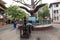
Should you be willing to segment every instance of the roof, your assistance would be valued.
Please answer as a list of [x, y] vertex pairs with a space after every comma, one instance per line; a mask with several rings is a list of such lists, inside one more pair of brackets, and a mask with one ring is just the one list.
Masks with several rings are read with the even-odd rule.
[[2, 10], [6, 9], [5, 5], [3, 4], [6, 4], [4, 1], [0, 0], [0, 9]]
[[0, 4], [6, 4], [4, 1], [0, 0]]
[[56, 4], [60, 4], [60, 2], [54, 2], [56, 3], [51, 3], [49, 7], [50, 9], [52, 5]]

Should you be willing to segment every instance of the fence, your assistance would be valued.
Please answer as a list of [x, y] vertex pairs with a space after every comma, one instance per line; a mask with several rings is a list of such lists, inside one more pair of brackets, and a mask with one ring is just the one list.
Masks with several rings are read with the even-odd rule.
[[39, 20], [32, 24], [36, 25], [40, 25], [51, 24], [52, 21], [50, 20], [42, 19], [44, 20]]
[[[44, 20], [37, 20], [36, 22], [32, 22], [33, 25], [40, 25], [51, 24], [52, 20], [42, 19]], [[24, 20], [20, 21], [20, 25], [21, 24], [25, 23], [22, 21]]]

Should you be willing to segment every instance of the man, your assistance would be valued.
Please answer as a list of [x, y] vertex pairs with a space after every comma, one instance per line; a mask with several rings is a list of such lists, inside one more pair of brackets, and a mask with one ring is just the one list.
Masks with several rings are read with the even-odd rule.
[[24, 25], [26, 26], [27, 21], [25, 16], [24, 18]]

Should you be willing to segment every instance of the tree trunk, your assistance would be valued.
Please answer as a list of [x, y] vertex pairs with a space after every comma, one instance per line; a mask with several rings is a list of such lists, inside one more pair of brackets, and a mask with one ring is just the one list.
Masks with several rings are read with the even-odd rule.
[[34, 1], [35, 0], [31, 0], [31, 5], [33, 10], [35, 8], [34, 4], [35, 6]]
[[21, 6], [19, 7], [24, 9], [32, 15], [30, 16], [34, 16], [34, 12], [35, 14], [39, 9], [40, 8], [46, 5], [47, 4], [41, 4], [37, 6], [35, 6], [37, 7], [32, 10], [30, 10], [23, 6]]
[[33, 15], [34, 17], [34, 13], [30, 13], [32, 17]]

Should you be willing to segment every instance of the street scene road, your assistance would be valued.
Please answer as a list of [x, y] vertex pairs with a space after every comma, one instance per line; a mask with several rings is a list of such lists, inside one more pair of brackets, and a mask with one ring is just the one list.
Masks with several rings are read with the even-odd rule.
[[[52, 24], [53, 26], [54, 27], [48, 30], [35, 31], [32, 31], [31, 35], [29, 39], [26, 39], [27, 40], [37, 40], [39, 38], [41, 40], [60, 40], [60, 24]], [[20, 34], [18, 29], [16, 29], [18, 28], [14, 29], [12, 24], [8, 24], [10, 25], [6, 25], [0, 28], [0, 40], [23, 40], [20, 38]], [[24, 40], [25, 40], [25, 39], [24, 39]]]

